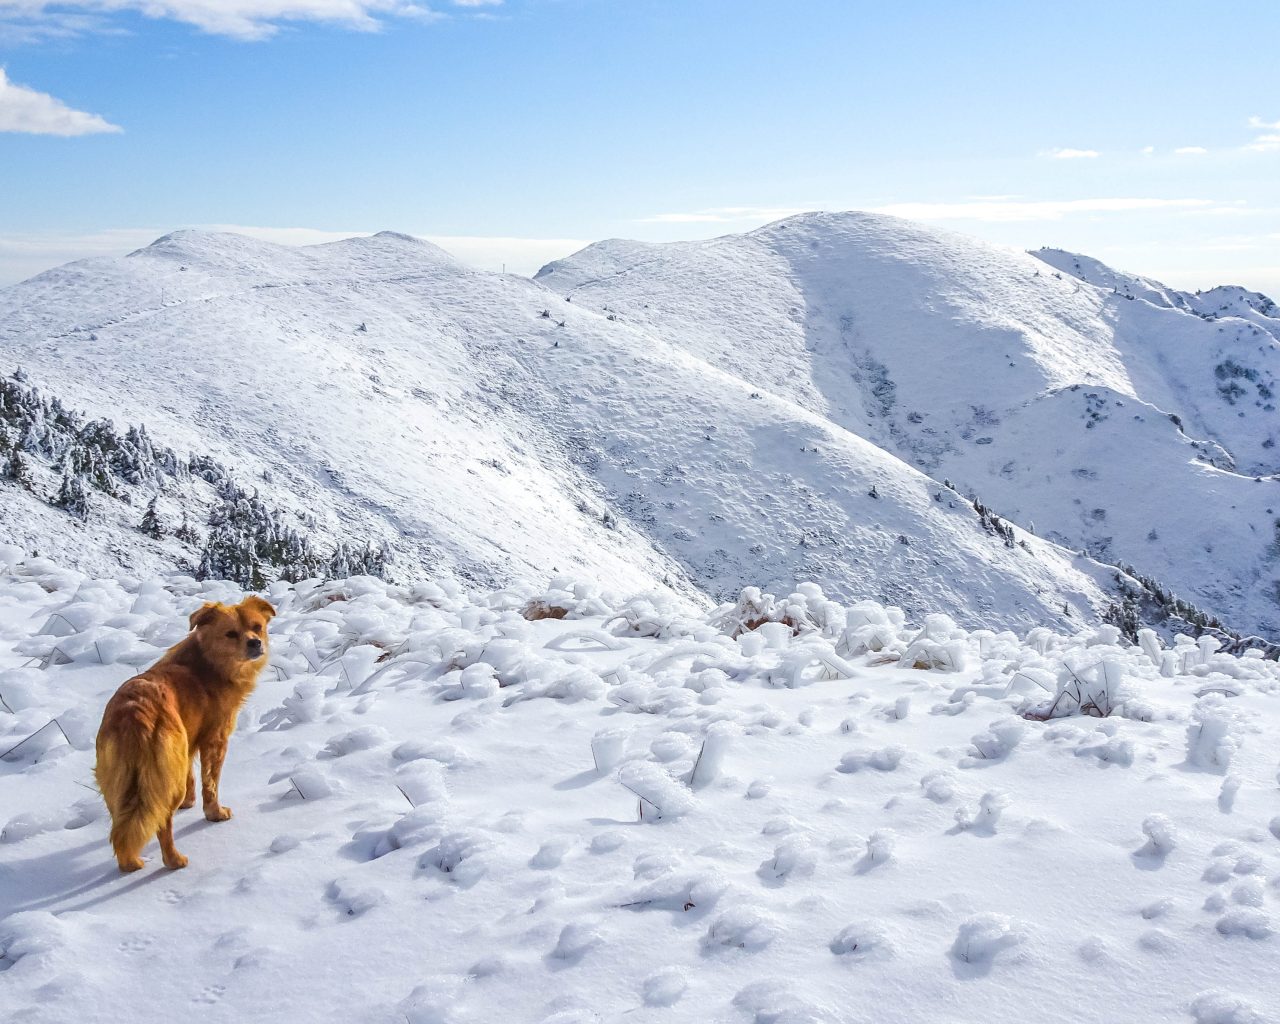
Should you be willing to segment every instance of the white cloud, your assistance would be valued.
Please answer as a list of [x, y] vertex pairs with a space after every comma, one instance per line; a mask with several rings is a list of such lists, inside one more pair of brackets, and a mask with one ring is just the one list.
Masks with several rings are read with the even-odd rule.
[[1191, 198], [1175, 199], [1128, 197], [1064, 200], [1003, 201], [999, 202], [979, 201], [947, 203], [927, 202], [898, 203], [877, 207], [871, 211], [918, 220], [967, 220], [995, 222], [1058, 220], [1070, 215], [1116, 213], [1161, 209], [1196, 209], [1214, 206], [1213, 200]]
[[[249, 40], [266, 38], [276, 33], [281, 23], [307, 21], [340, 24], [359, 30], [371, 31], [380, 28], [382, 17], [438, 18], [444, 16], [419, 0], [65, 0], [0, 0], [0, 29], [8, 36], [38, 38], [41, 34], [62, 35], [91, 30], [106, 23], [83, 20], [84, 18], [133, 11], [149, 18], [174, 20], [192, 25], [206, 32]], [[499, 5], [503, 0], [450, 0], [454, 6], [469, 7]]]
[[1154, 146], [1149, 145], [1144, 147], [1140, 152], [1144, 155], [1150, 155], [1154, 154], [1155, 150]]
[[1047, 151], [1041, 155], [1054, 159], [1094, 159], [1099, 157], [1099, 151], [1088, 149], [1064, 148], [1060, 148]]
[[9, 81], [4, 69], [0, 67], [0, 132], [56, 135], [65, 137], [91, 134], [121, 132], [121, 128], [96, 115], [72, 109], [52, 96]]
[[671, 224], [696, 224], [700, 223], [715, 224], [738, 224], [748, 222], [766, 222], [785, 218], [813, 210], [814, 206], [798, 207], [770, 207], [736, 206], [710, 208], [698, 211], [662, 213], [638, 219], [636, 223]]
[[1177, 155], [1202, 155], [1207, 154], [1208, 150], [1206, 148], [1198, 146], [1186, 146], [1175, 148], [1174, 153]]
[[[168, 231], [161, 228], [129, 228], [79, 234], [69, 233], [24, 234], [20, 233], [0, 233], [0, 286], [24, 280], [41, 272], [75, 260], [96, 257], [120, 256], [148, 245]], [[547, 263], [570, 254], [586, 246], [589, 241], [574, 239], [420, 235], [426, 240], [441, 247], [463, 262], [485, 270], [500, 270], [530, 276]], [[369, 231], [339, 231], [304, 228], [281, 228], [239, 225], [202, 225], [203, 230], [232, 232], [283, 245], [307, 245], [320, 244], [373, 233]]]
[[638, 219], [635, 223], [669, 225], [732, 224], [737, 226], [761, 224], [812, 211], [858, 208], [877, 213], [924, 221], [965, 220], [998, 223], [1059, 220], [1072, 215], [1093, 215], [1171, 209], [1189, 212], [1250, 212], [1247, 206], [1222, 207], [1215, 200], [1195, 198], [1108, 197], [1062, 200], [1025, 200], [1016, 195], [973, 196], [956, 202], [902, 202], [868, 207], [822, 206], [784, 207], [722, 207], [686, 212], [667, 212]]
[[1243, 147], [1247, 152], [1275, 152], [1280, 151], [1280, 120], [1272, 122], [1265, 121], [1258, 117], [1254, 116], [1248, 119], [1248, 127], [1262, 133], [1256, 136], [1253, 141]]

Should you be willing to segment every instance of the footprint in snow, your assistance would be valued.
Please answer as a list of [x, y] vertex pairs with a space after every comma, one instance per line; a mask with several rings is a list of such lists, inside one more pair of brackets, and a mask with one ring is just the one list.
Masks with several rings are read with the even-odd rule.
[[1145, 920], [1154, 920], [1167, 916], [1174, 908], [1176, 904], [1172, 897], [1166, 896], [1156, 900], [1142, 908], [1141, 915]]
[[219, 1002], [226, 991], [225, 986], [219, 985], [213, 985], [203, 988], [199, 994], [192, 998], [192, 1003], [203, 1004], [215, 1004]]
[[811, 1002], [797, 991], [795, 987], [785, 982], [762, 981], [751, 984], [740, 990], [733, 1000], [734, 1007], [747, 1014], [750, 1024], [832, 1024], [841, 1019], [831, 1008]]
[[576, 965], [593, 949], [603, 944], [604, 938], [595, 927], [587, 923], [574, 923], [566, 924], [560, 932], [556, 945], [545, 959], [550, 967], [562, 967]]
[[1138, 939], [1139, 946], [1147, 952], [1164, 955], [1174, 952], [1177, 948], [1177, 943], [1167, 932], [1158, 928], [1152, 928], [1142, 933]]
[[[765, 797], [769, 794], [771, 787], [771, 782], [766, 779], [758, 779], [753, 781], [749, 784], [745, 794], [748, 799], [760, 799]], [[1276, 822], [1280, 822], [1279, 818]]]
[[928, 773], [921, 777], [920, 786], [923, 793], [927, 798], [937, 803], [945, 803], [953, 799], [957, 791], [958, 779], [955, 773], [948, 769], [940, 769]]
[[1255, 876], [1249, 876], [1231, 890], [1231, 901], [1236, 905], [1260, 908], [1265, 904], [1265, 893], [1262, 878]]
[[146, 951], [152, 945], [153, 941], [149, 936], [135, 936], [124, 939], [119, 945], [118, 948], [120, 952], [130, 954], [138, 954]]
[[572, 841], [562, 838], [545, 841], [529, 861], [529, 866], [536, 869], [546, 870], [559, 867], [572, 846]]
[[688, 982], [685, 971], [679, 967], [672, 966], [661, 969], [647, 976], [642, 983], [641, 992], [644, 1003], [649, 1006], [664, 1007], [673, 1005], [683, 996], [688, 986]]
[[594, 836], [589, 847], [592, 854], [603, 854], [612, 852], [622, 847], [626, 842], [626, 837], [620, 832], [613, 831], [601, 833]]

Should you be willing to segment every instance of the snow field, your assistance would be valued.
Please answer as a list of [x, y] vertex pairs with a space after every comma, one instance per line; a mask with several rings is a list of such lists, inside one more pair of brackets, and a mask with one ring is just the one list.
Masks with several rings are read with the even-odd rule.
[[[273, 586], [272, 661], [238, 722], [222, 784], [235, 818], [215, 825], [180, 811], [176, 837], [191, 866], [168, 873], [151, 846], [145, 871], [120, 877], [109, 854], [106, 813], [92, 787], [92, 742], [104, 701], [124, 679], [185, 633], [186, 614], [202, 600], [239, 597], [233, 587], [181, 578], [92, 580], [42, 560], [7, 557], [0, 584], [0, 1006], [19, 1021], [109, 1020], [130, 1004], [137, 1019], [410, 1021], [425, 1022], [747, 1021], [762, 1024], [975, 1020], [1259, 1022], [1276, 1015], [1280, 792], [1273, 736], [1280, 725], [1280, 665], [1191, 645], [1171, 661], [1155, 639], [1127, 647], [1109, 626], [1073, 636], [966, 631], [935, 615], [920, 627], [873, 601], [840, 606], [810, 584], [781, 599], [755, 592], [708, 615], [665, 594], [623, 600], [565, 579], [486, 594], [430, 583], [401, 588], [367, 578]], [[1109, 718], [1082, 715], [1078, 681], [1108, 698]], [[743, 631], [743, 612], [770, 620]]]

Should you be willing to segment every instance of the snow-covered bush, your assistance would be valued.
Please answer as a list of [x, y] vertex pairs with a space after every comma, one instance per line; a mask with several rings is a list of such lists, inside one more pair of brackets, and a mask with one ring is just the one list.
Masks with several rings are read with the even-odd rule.
[[905, 614], [900, 608], [883, 606], [874, 601], [860, 601], [847, 610], [845, 627], [836, 646], [836, 653], [844, 657], [852, 657], [866, 653], [877, 653], [895, 648], [900, 643], [900, 635], [905, 624]]
[[610, 614], [611, 609], [595, 586], [559, 577], [550, 581], [544, 593], [532, 595], [523, 606], [521, 613], [526, 620], [534, 621], [548, 619], [571, 619]]
[[707, 625], [693, 616], [691, 608], [667, 595], [655, 593], [633, 597], [620, 607], [614, 615], [603, 623], [603, 628], [612, 628], [615, 635], [667, 639], [676, 637], [691, 636], [701, 639], [712, 632]]
[[1157, 813], [1150, 815], [1143, 821], [1142, 830], [1148, 841], [1137, 853], [1143, 856], [1163, 857], [1168, 855], [1176, 846], [1176, 831], [1173, 821], [1166, 815]]
[[931, 614], [926, 617], [924, 628], [911, 640], [899, 661], [900, 666], [917, 669], [938, 669], [948, 671], [961, 671], [965, 666], [965, 631], [961, 630], [949, 616], [942, 614]]
[[986, 731], [971, 737], [971, 754], [960, 761], [961, 767], [971, 767], [975, 765], [1002, 760], [1007, 757], [1022, 740], [1026, 732], [1026, 724], [1017, 718], [1007, 718], [992, 722]]
[[896, 769], [905, 757], [907, 752], [905, 747], [898, 745], [891, 745], [884, 748], [857, 750], [846, 753], [837, 767], [837, 771], [848, 774], [856, 773], [869, 768], [879, 771], [891, 771]]
[[1128, 684], [1123, 664], [1117, 659], [1106, 657], [1094, 665], [1078, 668], [1063, 663], [1058, 676], [1056, 693], [1051, 700], [1024, 706], [1022, 713], [1028, 719], [1042, 721], [1074, 715], [1105, 717], [1125, 711], [1125, 704], [1135, 697], [1134, 689]]
[[1225, 772], [1242, 741], [1244, 728], [1241, 713], [1229, 704], [1228, 699], [1216, 692], [1200, 698], [1192, 709], [1192, 720], [1187, 729], [1187, 762], [1192, 765]]
[[619, 774], [621, 784], [637, 796], [639, 801], [639, 817], [641, 821], [652, 822], [677, 818], [689, 813], [694, 808], [694, 799], [688, 788], [675, 780], [662, 768], [653, 762], [639, 761], [630, 761], [623, 764]]
[[720, 606], [709, 618], [710, 624], [732, 637], [755, 630], [768, 623], [778, 623], [787, 627], [793, 635], [820, 629], [828, 617], [827, 603], [816, 586], [806, 593], [798, 592], [780, 599], [755, 587], [747, 587], [742, 590], [738, 602]]
[[1024, 942], [1026, 937], [1022, 927], [1006, 915], [985, 912], [969, 918], [961, 924], [951, 950], [952, 956], [964, 963], [972, 965], [988, 965], [1001, 952], [1015, 947]]

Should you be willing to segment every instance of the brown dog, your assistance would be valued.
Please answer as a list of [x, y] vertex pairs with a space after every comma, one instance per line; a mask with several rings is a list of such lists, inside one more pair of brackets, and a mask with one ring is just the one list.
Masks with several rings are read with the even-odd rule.
[[159, 840], [165, 867], [183, 868], [189, 862], [173, 845], [173, 813], [180, 807], [190, 807], [195, 803], [194, 756], [200, 754], [204, 815], [210, 822], [227, 820], [232, 812], [218, 802], [218, 785], [229, 738], [241, 705], [252, 691], [268, 656], [267, 624], [276, 612], [264, 599], [251, 595], [237, 605], [207, 603], [190, 616], [191, 633], [146, 671], [124, 682], [108, 702], [96, 741], [95, 776], [112, 818], [110, 839], [122, 872], [143, 868], [140, 853], [154, 832]]

